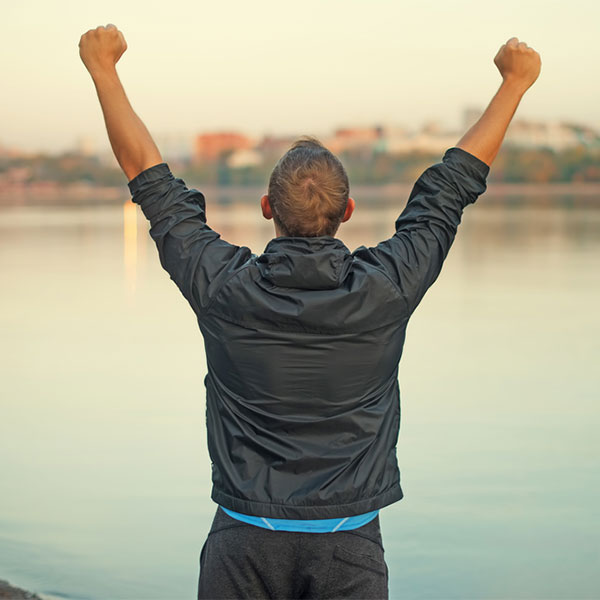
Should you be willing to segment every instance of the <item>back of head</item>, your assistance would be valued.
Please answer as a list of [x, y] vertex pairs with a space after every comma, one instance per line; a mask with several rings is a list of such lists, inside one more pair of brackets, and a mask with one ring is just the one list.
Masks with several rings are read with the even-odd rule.
[[347, 174], [339, 159], [335, 156], [315, 138], [307, 137], [296, 141], [277, 164], [269, 179], [268, 196], [274, 220], [283, 235], [299, 237], [334, 236], [344, 215], [349, 197], [349, 183]]

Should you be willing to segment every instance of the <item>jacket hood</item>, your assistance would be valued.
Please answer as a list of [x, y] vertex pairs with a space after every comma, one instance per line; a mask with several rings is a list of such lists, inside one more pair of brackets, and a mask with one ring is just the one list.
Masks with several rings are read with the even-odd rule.
[[340, 286], [350, 270], [352, 262], [352, 256], [349, 250], [339, 239], [328, 236], [318, 237], [279, 237], [272, 240], [268, 243], [263, 254], [258, 257], [257, 265], [262, 276], [276, 286], [305, 289], [334, 289]]

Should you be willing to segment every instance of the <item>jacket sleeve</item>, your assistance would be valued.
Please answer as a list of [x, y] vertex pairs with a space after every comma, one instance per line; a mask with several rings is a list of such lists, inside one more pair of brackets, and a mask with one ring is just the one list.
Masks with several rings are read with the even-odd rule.
[[397, 286], [405, 299], [409, 313], [413, 312], [430, 286], [435, 282], [455, 237], [465, 207], [474, 202], [486, 189], [486, 181], [490, 168], [487, 164], [461, 148], [453, 147], [446, 151], [441, 162], [433, 165], [424, 171], [415, 183], [405, 208], [395, 223], [396, 232], [392, 237], [371, 248], [361, 247], [354, 252], [356, 256], [369, 262], [387, 273]]
[[182, 179], [174, 178], [167, 163], [161, 163], [143, 171], [128, 183], [133, 202], [139, 204], [150, 225], [149, 233], [156, 244], [161, 264], [193, 308], [198, 317], [209, 303], [211, 297], [228, 274], [246, 262], [251, 255], [250, 249], [233, 245], [221, 239], [219, 234], [206, 225], [205, 195], [195, 189], [188, 189]]

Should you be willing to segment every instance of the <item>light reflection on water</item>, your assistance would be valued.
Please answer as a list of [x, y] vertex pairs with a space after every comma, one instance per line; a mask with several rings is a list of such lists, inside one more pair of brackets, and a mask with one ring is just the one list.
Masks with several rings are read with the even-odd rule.
[[[194, 598], [200, 552], [216, 507], [210, 499], [210, 462], [206, 448], [204, 401], [205, 358], [195, 316], [161, 266], [141, 211], [127, 201], [124, 206], [73, 209], [5, 208], [0, 213], [2, 397], [0, 427], [0, 577], [41, 592], [91, 599]], [[392, 598], [597, 598], [600, 587], [599, 379], [600, 210], [485, 206], [485, 197], [468, 209], [441, 276], [423, 300], [410, 323], [401, 367], [402, 423], [398, 452], [405, 498], [380, 512]], [[261, 251], [272, 236], [272, 224], [260, 218], [257, 205], [208, 206], [209, 223], [228, 240]], [[373, 244], [390, 235], [399, 209], [391, 205], [368, 208], [359, 203], [354, 217], [339, 232], [348, 248]]]

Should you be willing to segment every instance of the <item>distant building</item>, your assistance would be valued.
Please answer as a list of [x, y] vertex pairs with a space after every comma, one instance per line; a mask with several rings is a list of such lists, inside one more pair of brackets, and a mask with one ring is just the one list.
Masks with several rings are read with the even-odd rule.
[[335, 131], [333, 136], [329, 138], [325, 141], [325, 145], [335, 154], [347, 151], [360, 150], [364, 149], [371, 150], [381, 149], [383, 134], [383, 129], [379, 126], [370, 127], [340, 128]]
[[207, 161], [215, 161], [224, 154], [237, 151], [251, 149], [253, 145], [252, 141], [246, 136], [242, 134], [233, 132], [216, 132], [214, 133], [206, 133], [197, 135], [195, 141], [194, 154], [194, 158], [196, 162]]
[[264, 136], [255, 146], [254, 150], [269, 158], [282, 156], [300, 136], [274, 136], [269, 134]]
[[3, 172], [0, 172], [0, 185], [4, 183], [11, 184], [24, 184], [31, 178], [33, 171], [32, 166], [22, 166], [20, 167], [11, 167]]
[[440, 154], [457, 143], [458, 139], [458, 133], [444, 130], [439, 121], [428, 121], [422, 126], [421, 130], [412, 132], [402, 128], [386, 128], [384, 132], [385, 144], [385, 151], [390, 154], [406, 154], [411, 152], [415, 152], [433, 154]]
[[244, 150], [238, 150], [229, 155], [226, 161], [228, 167], [235, 169], [258, 166], [263, 163], [263, 158], [262, 154], [254, 150], [246, 149]]
[[178, 163], [190, 160], [194, 154], [195, 135], [188, 133], [164, 133], [156, 136], [155, 140], [161, 154], [165, 161]]
[[558, 151], [583, 145], [588, 146], [596, 146], [600, 140], [598, 134], [589, 128], [554, 121], [550, 122], [536, 122], [523, 119], [514, 119], [509, 126], [505, 138], [505, 142], [507, 146], [527, 148], [547, 148]]

